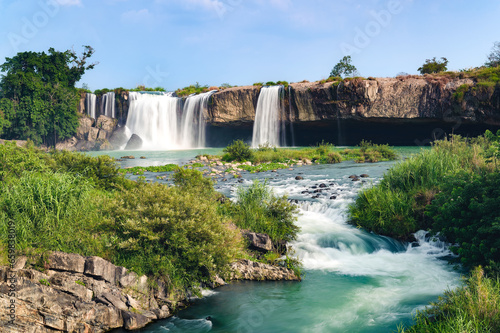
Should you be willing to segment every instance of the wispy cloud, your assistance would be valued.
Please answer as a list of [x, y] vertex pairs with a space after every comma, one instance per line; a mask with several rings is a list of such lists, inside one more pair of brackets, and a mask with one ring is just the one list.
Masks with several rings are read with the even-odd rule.
[[147, 21], [151, 19], [151, 14], [148, 9], [142, 9], [138, 10], [133, 10], [125, 12], [121, 15], [121, 17], [122, 21], [129, 22], [140, 22]]

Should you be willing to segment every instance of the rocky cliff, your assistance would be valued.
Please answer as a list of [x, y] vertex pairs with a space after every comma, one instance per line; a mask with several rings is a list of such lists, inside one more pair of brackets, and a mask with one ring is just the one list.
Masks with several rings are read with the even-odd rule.
[[[453, 79], [436, 76], [403, 76], [396, 78], [374, 78], [366, 79], [358, 78], [336, 82], [313, 82], [293, 83], [286, 89], [284, 100], [286, 119], [296, 123], [343, 119], [363, 120], [376, 119], [396, 120], [401, 119], [422, 119], [445, 120], [451, 117], [459, 117], [464, 120], [474, 122], [500, 124], [500, 95], [498, 87], [479, 85], [473, 78]], [[259, 89], [258, 87], [235, 87], [215, 93], [209, 106], [207, 117], [210, 124], [227, 125], [232, 123], [253, 122]]]
[[[117, 266], [99, 257], [88, 257], [60, 252], [53, 252], [46, 263], [43, 272], [26, 266], [26, 257], [18, 257], [13, 267], [0, 267], [0, 331], [8, 333], [27, 333], [70, 332], [93, 333], [103, 332], [122, 327], [129, 330], [141, 328], [153, 321], [171, 316], [175, 310], [188, 304], [185, 296], [170, 294], [163, 281], [149, 279], [145, 276], [139, 276], [123, 267]], [[286, 268], [271, 266], [246, 260], [242, 260], [233, 264], [233, 279], [266, 280], [298, 280], [294, 273]], [[210, 288], [225, 284], [220, 278]]]

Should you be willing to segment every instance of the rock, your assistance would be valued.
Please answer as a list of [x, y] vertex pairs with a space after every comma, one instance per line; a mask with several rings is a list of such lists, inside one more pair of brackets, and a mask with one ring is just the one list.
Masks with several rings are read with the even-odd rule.
[[321, 189], [317, 189], [312, 192], [314, 193], [320, 193], [323, 191]]
[[94, 122], [95, 121], [91, 118], [87, 117], [82, 117], [80, 118], [79, 119], [79, 125], [77, 129], [76, 138], [79, 140], [86, 140], [88, 137], [89, 132]]
[[367, 178], [370, 176], [367, 174], [361, 174], [360, 177], [363, 178]]
[[361, 179], [357, 177], [354, 178], [352, 178], [352, 181], [358, 181]]
[[[25, 256], [20, 256], [18, 257], [17, 257], [13, 266], [11, 269], [11, 270], [15, 272], [20, 270], [23, 269], [27, 261], [27, 257]], [[0, 280], [1, 282], [1, 278]]]
[[62, 142], [58, 142], [56, 145], [56, 150], [65, 150], [72, 151], [76, 150], [76, 145], [78, 144], [78, 140], [76, 137], [72, 137]]
[[307, 191], [302, 191], [301, 194], [309, 194], [310, 192], [306, 190]]
[[134, 330], [145, 327], [148, 324], [152, 321], [152, 319], [147, 317], [140, 314], [134, 313], [127, 311], [122, 311], [122, 313], [124, 324], [124, 328], [128, 330]]
[[202, 155], [199, 157], [199, 160], [202, 162], [208, 162], [208, 158], [206, 156]]
[[318, 186], [321, 188], [326, 188], [327, 186], [327, 185], [323, 183]]
[[49, 257], [48, 261], [51, 269], [56, 270], [66, 271], [70, 272], [83, 273], [85, 268], [85, 259], [82, 255], [66, 253], [56, 251], [58, 252], [52, 252]]
[[330, 199], [333, 200], [337, 198], [337, 196], [331, 196]]
[[348, 178], [352, 179], [357, 178], [359, 177], [356, 175], [350, 175]]
[[131, 155], [127, 155], [129, 156], [123, 156], [120, 158], [125, 159], [135, 159], [135, 157]]
[[99, 129], [93, 127], [91, 128], [90, 129], [88, 133], [87, 140], [87, 141], [91, 142], [95, 142], [97, 140], [99, 132]]
[[102, 279], [112, 284], [116, 284], [116, 271], [117, 267], [108, 261], [96, 256], [86, 258], [85, 265], [84, 273], [90, 275], [99, 279]]
[[125, 150], [137, 150], [142, 148], [143, 142], [142, 138], [135, 134], [133, 134], [128, 141], [125, 147]]
[[264, 253], [272, 250], [273, 246], [271, 238], [267, 234], [251, 232], [247, 232], [243, 234], [249, 241], [250, 242], [249, 247], [251, 249], [259, 251]]
[[312, 161], [308, 159], [305, 159], [304, 162], [306, 165], [312, 165]]
[[114, 295], [110, 293], [105, 293], [101, 295], [101, 297], [108, 301], [111, 305], [121, 310], [128, 310], [128, 307], [124, 301], [119, 297]]
[[146, 159], [146, 157], [145, 156], [141, 156], [140, 159]]
[[110, 144], [112, 145], [114, 149], [118, 149], [125, 145], [128, 142], [129, 138], [127, 135], [125, 127], [119, 127], [112, 133], [109, 139]]
[[113, 132], [117, 124], [117, 119], [115, 119], [108, 117], [104, 115], [100, 115], [97, 120], [96, 122], [96, 126], [94, 127], [104, 130], [109, 133]]
[[296, 281], [300, 279], [295, 275], [293, 271], [286, 268], [282, 267], [273, 266], [248, 260], [241, 260], [230, 265], [233, 271], [233, 279], [248, 280], [256, 280], [260, 281], [265, 280], [270, 280], [274, 281], [279, 280], [292, 280]]
[[99, 128], [98, 137], [97, 135], [97, 140], [106, 140], [108, 136], [108, 132], [106, 130], [100, 129]]
[[301, 176], [296, 176], [295, 179], [298, 180], [302, 180], [305, 179]]

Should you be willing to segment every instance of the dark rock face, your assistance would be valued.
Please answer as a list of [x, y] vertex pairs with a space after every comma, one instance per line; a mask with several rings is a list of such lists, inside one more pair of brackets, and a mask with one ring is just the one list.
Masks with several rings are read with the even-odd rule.
[[249, 247], [254, 250], [256, 250], [262, 252], [267, 252], [272, 250], [273, 246], [271, 238], [267, 234], [251, 232], [248, 232], [243, 235], [250, 241]]
[[143, 140], [138, 135], [134, 134], [133, 134], [127, 143], [125, 150], [137, 150], [141, 148], [143, 144]]

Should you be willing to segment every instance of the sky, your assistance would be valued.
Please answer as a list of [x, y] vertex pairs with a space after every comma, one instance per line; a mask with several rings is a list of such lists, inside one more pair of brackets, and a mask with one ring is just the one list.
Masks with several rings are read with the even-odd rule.
[[251, 85], [256, 82], [279, 81], [297, 82], [304, 80], [314, 81], [327, 78], [334, 65], [345, 55], [350, 55], [361, 77], [393, 77], [402, 72], [415, 74], [426, 59], [447, 57], [449, 70], [458, 70], [483, 65], [495, 42], [500, 40], [500, 1], [490, 0], [465, 1], [457, 0], [178, 0], [0, 0], [0, 61], [24, 51], [46, 52], [51, 46], [61, 52], [72, 48], [81, 55], [84, 45], [92, 46], [96, 50], [90, 61], [99, 63], [93, 70], [87, 71], [76, 86], [87, 85], [90, 90], [121, 87], [133, 88], [139, 85], [164, 88], [171, 91], [197, 82], [202, 85], [217, 86], [227, 83], [233, 85]]

